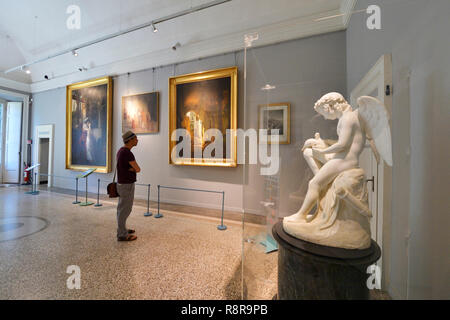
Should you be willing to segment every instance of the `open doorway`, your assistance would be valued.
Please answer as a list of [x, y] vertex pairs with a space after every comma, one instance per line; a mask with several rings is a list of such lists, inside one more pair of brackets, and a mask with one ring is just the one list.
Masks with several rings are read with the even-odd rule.
[[0, 183], [7, 184], [7, 183], [18, 184], [24, 182], [23, 170], [24, 170], [23, 162], [29, 162], [28, 154], [28, 150], [26, 142], [28, 138], [30, 95], [26, 93], [22, 93], [15, 91], [0, 89], [0, 179]]
[[4, 124], [4, 110], [6, 110], [6, 101], [2, 99], [0, 99], [0, 183], [3, 183], [3, 172], [4, 152], [3, 141], [4, 141], [3, 137], [4, 129], [3, 130]]
[[0, 125], [1, 140], [0, 147], [1, 151], [0, 168], [1, 184], [20, 184], [21, 160], [21, 149], [22, 117], [22, 102], [12, 101], [4, 99], [0, 99], [0, 106], [1, 110]]
[[53, 151], [54, 125], [52, 124], [50, 125], [41, 125], [37, 126], [36, 131], [35, 141], [36, 148], [35, 146], [34, 164], [40, 163], [40, 165], [37, 169], [37, 184], [46, 184], [50, 187], [52, 187], [53, 183], [52, 175], [53, 171]]
[[40, 163], [40, 174], [39, 183], [42, 184], [48, 184], [49, 164], [49, 138], [40, 138], [39, 141], [39, 147], [40, 149], [39, 154], [39, 158], [38, 162]]

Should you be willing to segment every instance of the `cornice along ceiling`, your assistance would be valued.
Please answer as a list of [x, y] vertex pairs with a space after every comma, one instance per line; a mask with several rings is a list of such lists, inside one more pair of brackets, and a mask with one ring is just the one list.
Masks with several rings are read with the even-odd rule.
[[[249, 0], [234, 0], [225, 4], [205, 10], [201, 15], [197, 14], [182, 18], [172, 24], [164, 23], [157, 27], [161, 30], [155, 34], [150, 31], [137, 31], [118, 40], [109, 40], [81, 50], [76, 58], [69, 54], [32, 66], [33, 82], [27, 85], [33, 93], [64, 86], [68, 84], [105, 75], [116, 75], [158, 67], [236, 51], [243, 50], [245, 34], [258, 33], [259, 39], [253, 43], [254, 47], [268, 45], [291, 40], [345, 29], [355, 4], [356, 0], [319, 0], [312, 2], [308, 0], [283, 0], [278, 4], [285, 4], [285, 8], [276, 7], [270, 13], [271, 4], [267, 0], [266, 6], [256, 7], [252, 13], [256, 18], [240, 22], [236, 25], [235, 21], [220, 20], [220, 15], [234, 10], [238, 4], [248, 4]], [[191, 32], [186, 26], [197, 21], [208, 25], [207, 31], [197, 26], [196, 31]], [[302, 15], [293, 11], [287, 4], [292, 4], [299, 12], [309, 12], [312, 14]], [[77, 64], [86, 66], [88, 70], [81, 72], [76, 71]], [[182, 46], [175, 51], [171, 50], [171, 46], [179, 41]], [[335, 15], [339, 18], [316, 21], [317, 19]], [[48, 74], [51, 80], [43, 80], [43, 74]], [[315, 8], [311, 3], [317, 4]], [[305, 7], [304, 11], [298, 9]], [[261, 4], [266, 2], [259, 0]], [[225, 7], [229, 3], [231, 7]], [[267, 21], [271, 23], [262, 23]]]

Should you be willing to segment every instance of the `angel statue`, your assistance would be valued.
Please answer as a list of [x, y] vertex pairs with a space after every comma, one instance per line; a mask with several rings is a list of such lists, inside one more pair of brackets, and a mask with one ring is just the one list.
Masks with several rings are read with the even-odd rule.
[[359, 166], [359, 158], [368, 140], [378, 162], [381, 157], [388, 165], [392, 166], [391, 136], [390, 131], [388, 113], [383, 103], [375, 98], [366, 96], [359, 97], [357, 101], [359, 108], [354, 110], [341, 94], [333, 92], [325, 95], [316, 102], [314, 109], [326, 119], [332, 120], [339, 119], [337, 127], [338, 141], [323, 140], [317, 132], [315, 138], [307, 140], [302, 149], [304, 158], [315, 176], [309, 182], [307, 194], [299, 211], [283, 220], [283, 228], [290, 235], [310, 242], [328, 246], [350, 249], [364, 249], [370, 247], [371, 240], [369, 219], [372, 215], [368, 207], [368, 196], [364, 171]]

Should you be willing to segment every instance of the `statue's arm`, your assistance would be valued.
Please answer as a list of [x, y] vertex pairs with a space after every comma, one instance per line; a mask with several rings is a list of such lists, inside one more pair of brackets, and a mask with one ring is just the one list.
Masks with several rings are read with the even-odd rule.
[[353, 119], [349, 117], [348, 119], [347, 117], [342, 119], [342, 124], [340, 132], [338, 141], [334, 144], [327, 148], [319, 151], [326, 154], [331, 153], [339, 153], [344, 151], [350, 147], [352, 142], [352, 132], [354, 127], [354, 123]]
[[337, 140], [328, 139], [324, 139], [324, 142], [329, 146], [333, 145], [333, 144], [337, 143]]

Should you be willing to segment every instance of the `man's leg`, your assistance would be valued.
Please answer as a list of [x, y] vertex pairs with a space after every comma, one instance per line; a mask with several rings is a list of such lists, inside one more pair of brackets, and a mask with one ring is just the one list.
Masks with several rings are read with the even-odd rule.
[[127, 204], [128, 206], [126, 211], [127, 213], [126, 217], [124, 218], [125, 220], [125, 228], [127, 231], [128, 234], [128, 229], [126, 226], [126, 221], [131, 213], [132, 211], [134, 201], [135, 185], [133, 182], [130, 187], [130, 192]]
[[128, 231], [126, 227], [126, 221], [132, 210], [133, 203], [134, 197], [134, 184], [117, 184], [118, 191], [119, 195], [119, 201], [117, 209], [117, 223], [118, 221], [117, 237], [125, 237], [128, 235]]

